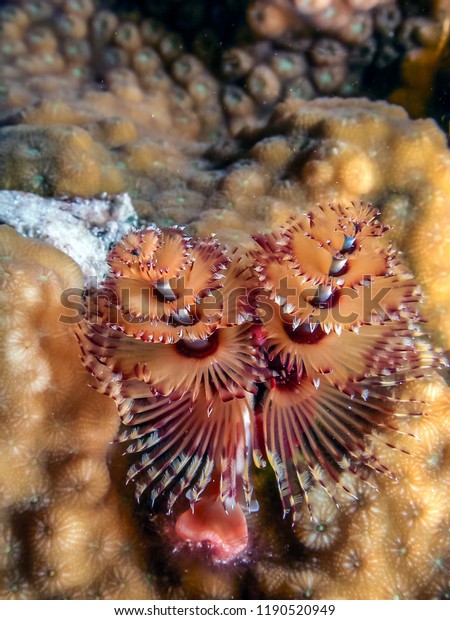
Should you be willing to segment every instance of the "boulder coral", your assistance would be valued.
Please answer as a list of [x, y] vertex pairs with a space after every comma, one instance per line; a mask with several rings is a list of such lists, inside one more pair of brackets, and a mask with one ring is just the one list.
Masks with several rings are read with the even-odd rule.
[[288, 98], [309, 100], [321, 96], [352, 96], [369, 93], [382, 96], [389, 91], [390, 76], [399, 59], [412, 45], [402, 34], [411, 18], [402, 3], [383, 0], [351, 1], [341, 0], [304, 1], [300, 0], [253, 0], [248, 3], [247, 14], [249, 27], [256, 37], [256, 43], [251, 40], [226, 50], [222, 57], [222, 71], [227, 85], [222, 98], [231, 131], [236, 133], [245, 125], [264, 125], [275, 102]]
[[[137, 121], [154, 129], [175, 130], [177, 134], [197, 138], [219, 129], [221, 124], [221, 114], [217, 94], [217, 82], [201, 61], [186, 54], [179, 36], [166, 30], [156, 21], [149, 19], [137, 23], [131, 19], [120, 22], [118, 16], [108, 10], [96, 10], [92, 0], [75, 1], [70, 0], [33, 3], [23, 0], [0, 8], [0, 27], [2, 35], [0, 50], [0, 62], [4, 67], [4, 84], [1, 94], [6, 116], [22, 113], [23, 108], [27, 108], [26, 116], [29, 123], [50, 124], [69, 122], [77, 124], [77, 120], [100, 111], [111, 120], [102, 127], [105, 138], [111, 144], [128, 140], [137, 133], [132, 121]], [[63, 107], [55, 110], [51, 105], [43, 112], [37, 114], [29, 107], [43, 100], [77, 102], [75, 111]], [[118, 123], [114, 116], [126, 117], [129, 123]]]
[[45, 196], [72, 196], [93, 197], [104, 192], [114, 194], [127, 189], [149, 202], [149, 193], [169, 191], [179, 186], [171, 178], [172, 171], [187, 168], [182, 145], [191, 141], [214, 140], [225, 132], [224, 118], [219, 100], [218, 82], [199, 59], [186, 53], [178, 37], [153, 20], [129, 21], [120, 24], [117, 16], [109, 10], [94, 11], [93, 2], [41, 2], [36, 4], [25, 1], [0, 7], [0, 64], [2, 71], [0, 130], [0, 184], [2, 188], [29, 191]]
[[[216, 66], [204, 63], [182, 38], [152, 19], [139, 20], [136, 13], [127, 13], [121, 21], [113, 10], [97, 10], [91, 0], [17, 0], [0, 8], [0, 187], [68, 198], [128, 190], [144, 226], [188, 225], [187, 235], [208, 236], [214, 232], [223, 245], [247, 247], [252, 233], [270, 234], [291, 216], [309, 212], [317, 203], [372, 202], [381, 210], [381, 224], [392, 228], [386, 233], [422, 289], [425, 326], [434, 342], [449, 350], [450, 158], [446, 136], [431, 119], [411, 121], [402, 107], [360, 99], [299, 99], [322, 91], [312, 82], [313, 71], [339, 59], [338, 69], [351, 67], [338, 53], [367, 50], [368, 56], [351, 56], [356, 67], [368, 67], [381, 50], [388, 64], [407, 51], [403, 86], [411, 86], [411, 59], [445, 73], [449, 61], [441, 24], [418, 13], [424, 2], [363, 3], [378, 44], [360, 27], [362, 45], [347, 43], [329, 30], [292, 38], [307, 5], [300, 0], [260, 0], [248, 4], [273, 12], [295, 5], [296, 21], [270, 20], [272, 32], [256, 34], [264, 15], [228, 38], [225, 52], [215, 50]], [[205, 503], [197, 522], [186, 517], [178, 523], [160, 510], [135, 505], [132, 485], [126, 485], [129, 463], [116, 439], [120, 420], [114, 403], [88, 386], [95, 381], [81, 364], [72, 325], [61, 322], [61, 292], [73, 289], [69, 314], [80, 307], [81, 274], [73, 261], [55, 248], [22, 237], [3, 225], [0, 229], [1, 370], [0, 389], [0, 598], [9, 598], [329, 598], [450, 598], [450, 441], [449, 386], [437, 371], [392, 387], [400, 415], [417, 403], [422, 416], [398, 415], [399, 432], [389, 431], [377, 445], [377, 456], [395, 476], [344, 477], [344, 483], [357, 499], [338, 491], [339, 510], [319, 483], [308, 491], [312, 512], [300, 511], [294, 528], [284, 519], [275, 478], [268, 468], [254, 473], [252, 483], [261, 507], [244, 518], [236, 511], [231, 528], [219, 506]], [[215, 513], [214, 527], [209, 530], [210, 543], [220, 538], [219, 563], [185, 540]], [[282, 101], [304, 56], [307, 60], [308, 80], [295, 85], [311, 88]], [[240, 540], [231, 549], [234, 560], [221, 564], [220, 552], [230, 555], [229, 534], [236, 526]], [[314, 6], [335, 4], [353, 11], [357, 0], [322, 1]], [[218, 39], [217, 30], [202, 39], [204, 60], [210, 58], [205, 44]], [[196, 0], [177, 3], [195, 19]], [[352, 76], [348, 73], [339, 93], [344, 96]], [[269, 59], [271, 50], [278, 52], [273, 67]], [[221, 2], [233, 12], [234, 0]]]
[[337, 35], [344, 40], [355, 43], [358, 39], [363, 40], [372, 34], [372, 10], [387, 5], [393, 5], [389, 0], [255, 0], [250, 3], [249, 10], [250, 23], [259, 34], [275, 38], [287, 32], [300, 32], [311, 29]]
[[[70, 294], [74, 305], [82, 289], [83, 280], [77, 264], [65, 254], [46, 244], [25, 239], [9, 227], [0, 227], [2, 334], [1, 341], [2, 371], [0, 479], [1, 562], [0, 575], [0, 598], [129, 598], [153, 596], [153, 590], [147, 579], [139, 548], [135, 543], [136, 533], [112, 483], [108, 465], [109, 446], [117, 431], [118, 422], [115, 410], [87, 385], [84, 369], [79, 364], [78, 349], [71, 324], [76, 316], [74, 309], [68, 309]], [[62, 303], [61, 294], [70, 293], [67, 303]]]
[[71, 125], [39, 126], [18, 125], [5, 128], [1, 131], [0, 142], [0, 177], [3, 189], [18, 189], [46, 196], [78, 195], [82, 197], [91, 197], [101, 192], [118, 193], [124, 190], [125, 184], [121, 173], [115, 166], [107, 150], [93, 140], [89, 133], [82, 128]]
[[378, 493], [371, 486], [358, 481], [351, 483], [358, 498], [356, 502], [341, 494], [339, 511], [321, 489], [317, 489], [313, 499], [318, 512], [311, 521], [306, 515], [296, 526], [293, 537], [299, 544], [298, 557], [304, 561], [288, 564], [266, 559], [256, 563], [255, 572], [257, 581], [269, 597], [290, 597], [304, 599], [372, 599], [449, 598], [450, 550], [448, 485], [450, 472], [449, 449], [449, 422], [448, 405], [449, 389], [441, 377], [433, 376], [399, 388], [397, 395], [402, 398], [422, 399], [427, 402], [425, 415], [419, 418], [404, 420], [400, 428], [407, 432], [398, 446], [408, 450], [409, 455], [384, 446], [379, 455], [393, 466], [397, 474], [397, 482], [384, 478], [378, 483]]

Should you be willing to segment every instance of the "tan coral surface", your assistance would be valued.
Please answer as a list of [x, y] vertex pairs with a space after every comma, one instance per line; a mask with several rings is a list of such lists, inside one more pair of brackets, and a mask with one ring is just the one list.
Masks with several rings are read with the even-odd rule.
[[273, 561], [262, 561], [256, 565], [255, 574], [268, 596], [335, 599], [375, 599], [448, 598], [450, 583], [450, 503], [448, 495], [450, 480], [450, 419], [448, 407], [449, 389], [440, 377], [434, 377], [417, 381], [399, 390], [397, 395], [401, 397], [427, 400], [424, 417], [404, 419], [399, 426], [402, 430], [416, 436], [404, 435], [401, 441], [396, 440], [397, 447], [406, 450], [407, 454], [380, 444], [378, 453], [398, 476], [398, 481], [371, 478], [368, 482], [377, 484], [378, 492], [371, 486], [355, 479], [345, 481], [358, 497], [357, 502], [342, 492], [339, 511], [322, 489], [318, 489], [314, 498], [315, 515], [311, 521], [307, 513], [295, 529], [295, 536], [302, 545], [303, 566], [285, 566]]
[[76, 196], [91, 197], [105, 192], [114, 194], [126, 189], [147, 202], [155, 187], [161, 192], [172, 188], [170, 175], [176, 170], [180, 172], [185, 166], [182, 153], [186, 141], [215, 139], [224, 133], [225, 125], [219, 98], [219, 84], [202, 62], [185, 52], [180, 38], [152, 20], [122, 21], [109, 10], [95, 10], [91, 0], [30, 2], [23, 0], [0, 8], [0, 68], [2, 80], [0, 90], [0, 182], [1, 188], [30, 191], [45, 196]]
[[[19, 0], [0, 9], [0, 30], [2, 38], [0, 49], [3, 83], [0, 95], [4, 114], [17, 122], [26, 107], [25, 123], [48, 124], [78, 123], [89, 116], [95, 117], [99, 112], [110, 120], [101, 129], [110, 146], [136, 137], [133, 121], [141, 125], [190, 137], [198, 138], [220, 128], [221, 120], [217, 82], [202, 63], [185, 52], [180, 36], [165, 30], [159, 23], [149, 19], [121, 19], [110, 10], [97, 10], [91, 0], [52, 0], [37, 2]], [[52, 103], [61, 99], [75, 105], [76, 110], [53, 108]], [[48, 105], [46, 110], [35, 113], [30, 107], [44, 99]], [[117, 116], [128, 118], [128, 124], [117, 127]]]
[[54, 598], [66, 597], [89, 598], [136, 598], [151, 596], [153, 592], [141, 567], [138, 548], [134, 543], [134, 529], [113, 488], [108, 467], [109, 442], [115, 437], [118, 423], [115, 407], [87, 386], [85, 370], [79, 364], [78, 348], [70, 321], [76, 312], [61, 305], [61, 294], [71, 288], [72, 309], [82, 286], [81, 274], [76, 264], [63, 253], [45, 244], [25, 239], [7, 226], [0, 227], [0, 295], [2, 312], [1, 349], [0, 512], [0, 598]]

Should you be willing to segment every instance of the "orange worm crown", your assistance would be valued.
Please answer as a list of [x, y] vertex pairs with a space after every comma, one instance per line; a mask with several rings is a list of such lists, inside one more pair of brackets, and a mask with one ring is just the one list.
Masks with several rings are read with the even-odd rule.
[[[83, 362], [94, 377], [94, 387], [114, 399], [124, 426], [118, 440], [128, 442], [127, 453], [138, 456], [127, 476], [136, 481], [136, 496], [149, 492], [151, 503], [164, 494], [169, 512], [182, 494], [194, 505], [211, 481], [219, 481], [218, 499], [242, 504], [250, 510], [254, 507], [250, 470], [251, 453], [258, 467], [268, 461], [275, 473], [284, 512], [298, 519], [303, 499], [309, 507], [308, 490], [317, 482], [333, 497], [339, 488], [352, 492], [341, 482], [345, 471], [366, 480], [371, 470], [395, 476], [377, 457], [376, 443], [387, 443], [382, 430], [395, 429], [396, 416], [421, 413], [419, 403], [400, 403], [390, 395], [390, 386], [426, 374], [439, 360], [419, 328], [419, 292], [414, 281], [384, 237], [385, 229], [371, 205], [319, 206], [314, 212], [294, 217], [274, 233], [254, 236], [255, 248], [246, 255], [230, 254], [213, 238], [193, 239], [177, 228], [131, 231], [109, 254], [110, 275], [103, 288], [87, 295], [85, 319], [77, 330]], [[263, 446], [259, 445], [257, 427], [262, 426]]]

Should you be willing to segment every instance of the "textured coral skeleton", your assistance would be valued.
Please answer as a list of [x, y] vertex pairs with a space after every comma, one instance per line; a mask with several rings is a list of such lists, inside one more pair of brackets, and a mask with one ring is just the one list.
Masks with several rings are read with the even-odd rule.
[[[127, 453], [139, 456], [128, 471], [128, 480], [135, 480], [138, 499], [149, 489], [150, 507], [163, 494], [169, 512], [184, 493], [194, 509], [201, 496], [218, 481], [217, 500], [233, 509], [237, 502], [250, 512], [254, 507], [250, 468], [251, 452], [258, 467], [264, 467], [266, 458], [275, 472], [284, 513], [300, 519], [303, 500], [310, 506], [308, 494], [315, 480], [337, 502], [338, 489], [355, 496], [342, 477], [346, 471], [365, 480], [372, 470], [395, 478], [395, 473], [377, 457], [376, 444], [395, 445], [383, 438], [383, 430], [396, 428], [396, 416], [420, 414], [420, 403], [400, 401], [389, 395], [389, 387], [426, 375], [439, 361], [419, 327], [418, 303], [421, 295], [413, 279], [383, 236], [387, 229], [378, 222], [377, 213], [370, 205], [328, 205], [302, 216], [296, 216], [274, 233], [255, 236], [255, 248], [249, 253], [229, 256], [215, 239], [191, 239], [179, 228], [150, 228], [128, 234], [109, 254], [110, 275], [103, 288], [88, 295], [86, 317], [78, 331], [83, 363], [95, 377], [94, 387], [115, 399], [124, 428], [118, 440], [129, 442]], [[263, 446], [258, 440], [258, 429], [262, 424]]]

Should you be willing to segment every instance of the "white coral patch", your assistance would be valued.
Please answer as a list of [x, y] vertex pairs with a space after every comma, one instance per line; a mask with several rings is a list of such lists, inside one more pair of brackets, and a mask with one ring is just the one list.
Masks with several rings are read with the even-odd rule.
[[34, 364], [33, 358], [39, 349], [39, 341], [33, 331], [28, 329], [18, 329], [6, 334], [3, 341], [3, 345], [5, 352], [5, 361], [17, 367], [17, 370], [21, 370], [28, 371]]
[[301, 518], [298, 522], [295, 529], [298, 539], [308, 548], [317, 550], [329, 548], [337, 541], [341, 532], [341, 528], [338, 519], [338, 509], [333, 501], [322, 489], [316, 488], [310, 494], [310, 501], [312, 508], [312, 515], [307, 510], [303, 511]]
[[110, 246], [117, 241], [137, 223], [137, 215], [127, 194], [90, 200], [78, 198], [68, 201], [40, 197], [30, 193], [2, 190], [0, 194], [0, 210], [3, 222], [13, 227], [21, 234], [47, 242], [69, 255], [80, 265], [86, 279], [93, 277], [101, 279], [106, 275], [105, 258]]

